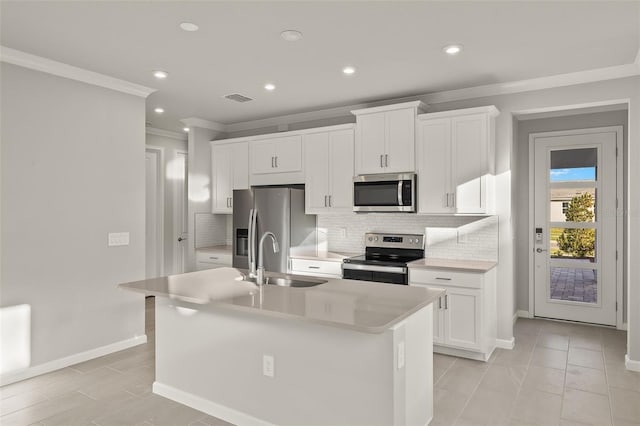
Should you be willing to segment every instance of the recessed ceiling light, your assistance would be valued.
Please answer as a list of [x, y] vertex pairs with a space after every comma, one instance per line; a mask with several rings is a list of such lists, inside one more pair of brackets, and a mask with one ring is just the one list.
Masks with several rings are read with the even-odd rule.
[[280, 36], [286, 41], [294, 42], [299, 40], [302, 39], [303, 35], [302, 33], [296, 30], [286, 30], [282, 32], [281, 31]]
[[158, 79], [164, 79], [168, 77], [168, 73], [164, 71], [160, 70], [157, 70], [153, 72], [153, 76]]
[[184, 127], [183, 130], [185, 132], [189, 132], [189, 127]]
[[347, 75], [351, 75], [355, 73], [355, 68], [351, 66], [346, 66], [348, 67], [343, 68], [343, 73]]
[[271, 83], [266, 83], [268, 84], [265, 84], [264, 88], [269, 91], [272, 91], [276, 89], [275, 85]]
[[164, 109], [160, 107], [158, 107], [154, 109], [155, 112], [159, 114], [162, 114], [164, 111]]
[[445, 46], [443, 49], [444, 52], [450, 55], [455, 55], [462, 51], [462, 45], [447, 45], [449, 46]]
[[185, 31], [190, 32], [194, 32], [198, 30], [199, 29], [198, 25], [195, 24], [190, 22], [183, 22], [180, 24], [180, 28]]

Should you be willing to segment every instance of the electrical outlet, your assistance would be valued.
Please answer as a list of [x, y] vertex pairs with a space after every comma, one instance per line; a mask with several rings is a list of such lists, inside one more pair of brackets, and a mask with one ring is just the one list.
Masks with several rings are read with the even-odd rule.
[[274, 378], [275, 376], [275, 364], [274, 357], [271, 355], [263, 355], [263, 375], [269, 377]]
[[125, 246], [129, 245], [130, 240], [129, 236], [129, 232], [120, 232], [118, 233], [109, 233], [108, 236], [108, 246]]
[[398, 345], [397, 369], [402, 369], [405, 365], [405, 342], [401, 342]]

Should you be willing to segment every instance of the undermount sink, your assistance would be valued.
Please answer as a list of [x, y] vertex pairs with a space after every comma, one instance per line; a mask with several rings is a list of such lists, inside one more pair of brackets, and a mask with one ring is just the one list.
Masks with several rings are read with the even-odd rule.
[[[302, 279], [286, 277], [275, 277], [267, 275], [265, 278], [265, 284], [272, 285], [287, 287], [310, 287], [319, 285], [327, 282], [327, 280], [306, 279]], [[257, 278], [244, 276], [242, 280], [248, 282], [257, 283]]]

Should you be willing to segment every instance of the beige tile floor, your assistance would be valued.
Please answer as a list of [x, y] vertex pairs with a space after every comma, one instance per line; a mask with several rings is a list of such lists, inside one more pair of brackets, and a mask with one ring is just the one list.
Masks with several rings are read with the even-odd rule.
[[[626, 333], [600, 328], [538, 320], [519, 319], [515, 327], [516, 347], [513, 351], [497, 350], [488, 363], [478, 362], [439, 355], [434, 356], [435, 416], [432, 425], [626, 425], [640, 425], [640, 374], [627, 371], [624, 367]], [[147, 310], [147, 333], [150, 342], [143, 345], [0, 388], [0, 426], [20, 425], [145, 425], [190, 426], [229, 425], [220, 420], [151, 393], [151, 387], [154, 377], [154, 319], [152, 297]]]

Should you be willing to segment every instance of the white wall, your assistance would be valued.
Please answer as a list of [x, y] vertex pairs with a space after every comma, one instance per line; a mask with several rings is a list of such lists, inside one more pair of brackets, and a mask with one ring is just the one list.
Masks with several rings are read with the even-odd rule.
[[165, 275], [176, 273], [174, 270], [174, 262], [176, 247], [176, 240], [179, 234], [179, 230], [174, 223], [176, 206], [175, 203], [175, 180], [177, 176], [172, 172], [178, 160], [177, 152], [187, 152], [187, 142], [186, 137], [182, 140], [174, 138], [146, 133], [146, 147], [154, 147], [163, 148], [163, 153], [164, 159], [163, 163], [164, 187], [164, 220], [163, 233], [164, 237], [163, 252], [164, 269]]
[[[30, 332], [27, 364], [32, 370], [54, 364], [64, 358], [144, 335], [144, 297], [117, 289], [118, 283], [145, 278], [145, 102], [142, 98], [2, 63], [1, 68], [1, 173], [2, 197], [0, 309], [22, 304], [31, 306], [26, 330]], [[130, 232], [130, 246], [107, 247], [108, 232]], [[9, 356], [14, 348], [3, 341], [2, 346], [3, 356]], [[3, 382], [10, 373], [5, 371], [2, 377]]]

